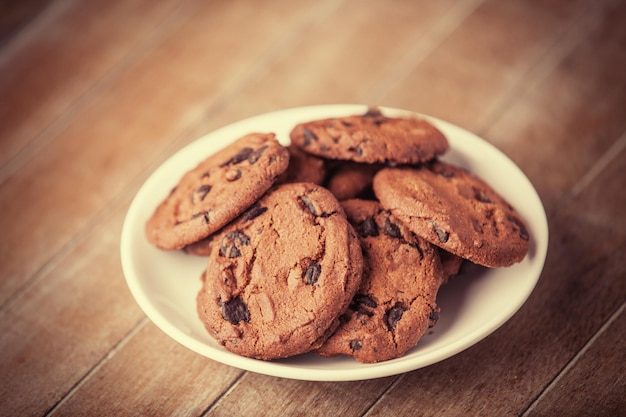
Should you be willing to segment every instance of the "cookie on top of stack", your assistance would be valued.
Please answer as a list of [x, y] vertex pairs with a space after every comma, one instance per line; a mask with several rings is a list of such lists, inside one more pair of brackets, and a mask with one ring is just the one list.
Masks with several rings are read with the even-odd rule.
[[530, 237], [520, 214], [484, 181], [465, 170], [437, 159], [450, 147], [444, 135], [428, 121], [412, 117], [387, 117], [374, 107], [361, 115], [314, 120], [296, 125], [290, 133], [291, 145], [283, 148], [272, 134], [252, 134], [244, 136], [190, 170], [145, 224], [149, 241], [164, 250], [184, 249], [187, 253], [209, 258], [197, 299], [198, 314], [209, 334], [230, 351], [266, 361], [313, 351], [322, 356], [348, 355], [365, 364], [403, 357], [437, 321], [440, 312], [436, 302], [438, 289], [468, 261], [487, 267], [505, 267], [521, 261], [528, 252]]

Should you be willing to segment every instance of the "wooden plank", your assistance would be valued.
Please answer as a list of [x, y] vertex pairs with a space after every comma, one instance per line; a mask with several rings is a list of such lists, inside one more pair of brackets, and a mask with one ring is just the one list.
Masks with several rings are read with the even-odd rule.
[[474, 131], [491, 112], [493, 107], [498, 106], [504, 99], [514, 99], [509, 95], [525, 74], [555, 42], [560, 34], [576, 20], [579, 8], [565, 7], [564, 3], [554, 2], [529, 2], [519, 0], [503, 2], [493, 1], [484, 3], [455, 31], [424, 59], [416, 63], [413, 71], [393, 88], [382, 96], [382, 100], [390, 105], [422, 112], [444, 119]]
[[393, 381], [394, 377], [352, 382], [315, 382], [291, 380], [250, 373], [246, 373], [228, 393], [206, 412], [206, 416], [248, 416], [252, 415], [267, 416], [295, 416], [299, 415], [314, 416], [328, 416], [332, 415], [351, 416], [359, 416], [385, 391]]
[[[284, 34], [283, 16], [269, 11], [262, 13], [242, 3], [195, 3], [193, 7], [183, 9], [160, 35], [162, 39], [102, 91], [92, 105], [77, 110], [72, 116], [74, 121], [60, 132], [23, 166], [18, 173], [0, 184], [0, 227], [8, 238], [0, 242], [0, 272], [4, 278], [0, 284], [0, 306], [4, 303], [81, 230], [88, 228], [90, 220], [117, 195], [126, 190], [129, 179], [138, 175], [163, 152], [174, 139], [199, 120], [207, 108], [216, 103], [256, 70], [252, 66], [262, 58]], [[272, 5], [294, 15], [292, 25], [298, 25], [307, 13], [314, 13], [325, 4], [313, 2], [296, 4], [286, 1]]]
[[[589, 416], [617, 416], [622, 414], [626, 408], [626, 351], [623, 344], [626, 339], [626, 316], [623, 303], [621, 308], [591, 341], [584, 351], [578, 356], [574, 360], [558, 378], [528, 411], [524, 413], [524, 417], [537, 416], [558, 415], [562, 416], [573, 415], [582, 417]], [[626, 277], [626, 270], [622, 264], [616, 273]]]
[[0, 138], [0, 178], [3, 180], [31, 155], [34, 149], [47, 141], [67, 123], [68, 111], [88, 104], [95, 95], [92, 90], [114, 75], [115, 69], [128, 64], [167, 19], [182, 0], [171, 0], [156, 2], [142, 0], [124, 1], [117, 0], [108, 2], [54, 1], [30, 30], [19, 34], [12, 44], [0, 51]]
[[242, 91], [242, 101], [250, 99], [263, 104], [267, 110], [313, 104], [346, 103], [361, 102], [382, 78], [384, 87], [393, 80], [386, 78], [394, 74], [397, 65], [402, 65], [406, 54], [419, 46], [424, 49], [432, 48], [433, 39], [427, 35], [439, 26], [449, 24], [447, 13], [457, 4], [468, 8], [477, 2], [470, 0], [459, 2], [446, 1], [432, 2], [427, 1], [397, 2], [391, 7], [386, 2], [349, 0], [339, 3], [338, 8], [326, 17], [310, 24], [302, 38], [295, 38], [287, 45], [289, 49], [268, 64], [266, 71]]
[[0, 48], [11, 41], [22, 29], [30, 24], [45, 8], [50, 6], [50, 2], [45, 0], [5, 0], [0, 5]]
[[134, 301], [123, 279], [119, 258], [111, 255], [119, 253], [119, 240], [124, 212], [120, 211], [114, 217], [104, 218], [102, 225], [94, 229], [85, 241], [72, 250], [36, 285], [23, 292], [19, 300], [0, 313], [0, 350], [2, 354], [0, 389], [0, 409], [7, 415], [41, 415], [58, 401], [136, 325], [144, 316]]
[[[225, 391], [241, 375], [243, 371], [209, 360], [187, 349], [171, 339], [152, 324], [148, 323], [129, 339], [112, 358], [96, 370], [97, 376], [88, 379], [76, 389], [75, 393], [60, 404], [50, 415], [55, 416], [87, 416], [100, 415], [131, 416], [136, 414], [155, 416], [186, 416], [199, 415]], [[106, 400], [115, 397], [115, 402]]]
[[[607, 151], [626, 128], [626, 120], [623, 116], [626, 105], [626, 80], [621, 69], [626, 63], [626, 50], [623, 46], [626, 41], [626, 4], [603, 2], [588, 17], [595, 20], [577, 48], [569, 54], [550, 72], [549, 76], [528, 80], [526, 89], [520, 92], [520, 99], [510, 103], [510, 108], [492, 125], [485, 131], [484, 136], [510, 156], [525, 172], [534, 183], [548, 211], [555, 210], [567, 200], [570, 191], [600, 157]], [[584, 28], [589, 25], [584, 20], [578, 26]], [[568, 43], [569, 39], [562, 39], [562, 43]], [[574, 30], [570, 36], [578, 36]]]

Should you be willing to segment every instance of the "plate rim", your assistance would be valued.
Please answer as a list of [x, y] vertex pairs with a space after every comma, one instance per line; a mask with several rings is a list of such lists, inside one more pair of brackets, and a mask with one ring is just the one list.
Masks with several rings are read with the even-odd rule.
[[[131, 279], [136, 276], [135, 265], [130, 256], [129, 245], [135, 235], [134, 222], [141, 204], [141, 197], [149, 188], [151, 179], [174, 164], [179, 168], [181, 174], [209, 155], [198, 156], [197, 160], [186, 161], [187, 168], [176, 162], [202, 143], [220, 135], [239, 130], [259, 120], [308, 114], [301, 121], [352, 114], [362, 114], [369, 106], [361, 104], [324, 104], [286, 108], [260, 114], [233, 122], [202, 135], [171, 154], [158, 167], [154, 169], [138, 189], [127, 210], [122, 227], [120, 250], [121, 261], [125, 280], [135, 301], [150, 320], [161, 330], [180, 344], [201, 355], [218, 362], [244, 370], [277, 377], [314, 381], [351, 381], [378, 378], [399, 374], [428, 366], [453, 356], [486, 338], [514, 316], [530, 297], [540, 278], [546, 260], [549, 237], [547, 217], [541, 200], [536, 190], [524, 172], [505, 154], [492, 144], [472, 132], [446, 121], [414, 111], [382, 106], [377, 106], [385, 115], [400, 116], [417, 116], [430, 121], [442, 130], [470, 137], [491, 153], [495, 153], [522, 181], [532, 200], [537, 217], [533, 218], [534, 231], [533, 235], [535, 251], [531, 271], [534, 279], [528, 281], [527, 291], [518, 300], [517, 304], [498, 320], [480, 326], [448, 346], [444, 354], [436, 355], [434, 351], [426, 355], [427, 359], [415, 364], [414, 357], [404, 357], [372, 364], [360, 364], [354, 360], [354, 368], [337, 370], [325, 368], [296, 367], [277, 361], [265, 361], [241, 356], [209, 346], [191, 337], [165, 317], [156, 309], [137, 279]], [[233, 138], [214, 148], [213, 153], [237, 138]], [[165, 186], [164, 195], [169, 190]]]

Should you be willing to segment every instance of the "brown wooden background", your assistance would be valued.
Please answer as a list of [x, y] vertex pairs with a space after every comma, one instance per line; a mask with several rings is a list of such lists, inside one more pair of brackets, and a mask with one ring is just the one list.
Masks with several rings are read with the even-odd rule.
[[[100, 0], [0, 1], [0, 415], [136, 415], [225, 416], [254, 415], [385, 416], [626, 415], [626, 317], [624, 311], [626, 296], [626, 2], [617, 0], [443, 0], [437, 1], [307, 0], [300, 1]], [[531, 298], [508, 323], [477, 345], [443, 362], [399, 376], [356, 382], [332, 383], [294, 381], [246, 372], [208, 360], [179, 345], [156, 328], [135, 304], [124, 282], [119, 255], [120, 230], [129, 202], [148, 175], [173, 152], [208, 131], [246, 117], [286, 107], [329, 103], [361, 103], [403, 108], [442, 118], [479, 134], [508, 154], [534, 182], [548, 213], [551, 237], [545, 270]]]

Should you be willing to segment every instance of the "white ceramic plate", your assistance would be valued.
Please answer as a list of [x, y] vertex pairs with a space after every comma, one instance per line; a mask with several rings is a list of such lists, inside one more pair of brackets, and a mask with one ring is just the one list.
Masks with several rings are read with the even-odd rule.
[[[450, 149], [442, 159], [468, 169], [484, 179], [516, 208], [527, 223], [532, 242], [529, 254], [522, 262], [509, 268], [491, 270], [476, 268], [464, 275], [457, 277], [440, 289], [438, 301], [441, 311], [439, 323], [404, 357], [375, 364], [361, 364], [348, 357], [322, 358], [314, 354], [307, 354], [283, 360], [263, 361], [242, 357], [229, 352], [211, 338], [205, 330], [196, 313], [195, 297], [201, 286], [200, 277], [206, 263], [204, 259], [177, 252], [160, 251], [149, 244], [144, 235], [144, 224], [155, 208], [186, 171], [196, 166], [201, 160], [238, 138], [250, 132], [274, 132], [282, 143], [289, 144], [289, 132], [296, 123], [315, 119], [364, 113], [367, 107], [358, 105], [328, 105], [288, 109], [256, 116], [221, 128], [193, 142], [173, 155], [154, 172], [139, 190], [128, 210], [121, 237], [121, 260], [127, 283], [138, 304], [146, 314], [161, 330], [186, 347], [211, 359], [239, 368], [268, 375], [305, 380], [336, 381], [357, 380], [389, 376], [417, 369], [445, 359], [480, 341], [508, 320], [528, 298], [542, 271], [547, 250], [548, 230], [544, 208], [533, 186], [519, 168], [501, 152], [480, 138], [460, 128], [436, 119], [429, 118], [449, 139]], [[396, 109], [382, 108], [385, 115], [408, 115], [412, 113]]]

